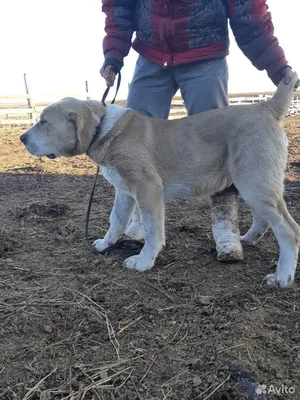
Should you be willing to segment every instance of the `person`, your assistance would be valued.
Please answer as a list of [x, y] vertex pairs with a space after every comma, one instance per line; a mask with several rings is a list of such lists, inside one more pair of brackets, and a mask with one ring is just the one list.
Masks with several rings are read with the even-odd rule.
[[[102, 0], [103, 11], [106, 15], [105, 28], [106, 34], [103, 41], [104, 63], [100, 71], [108, 86], [113, 86], [116, 74], [122, 69], [124, 59], [132, 46], [139, 54], [128, 95], [127, 107], [148, 116], [168, 119], [172, 98], [179, 88], [189, 115], [228, 105], [228, 71], [226, 57], [229, 52], [228, 21], [240, 49], [258, 70], [265, 70], [276, 86], [284, 77], [286, 84], [291, 80], [292, 71], [287, 61], [283, 50], [274, 34], [274, 29], [266, 0]], [[215, 240], [218, 260], [222, 262], [232, 262], [242, 260], [243, 255], [238, 224], [238, 191], [233, 185], [212, 197], [212, 231]], [[140, 235], [139, 215], [137, 210], [126, 233], [135, 238]], [[136, 37], [132, 43], [132, 36], [135, 31]]]

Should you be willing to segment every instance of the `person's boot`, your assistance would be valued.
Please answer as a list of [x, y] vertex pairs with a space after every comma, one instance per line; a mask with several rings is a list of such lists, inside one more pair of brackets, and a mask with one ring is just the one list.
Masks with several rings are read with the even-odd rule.
[[243, 259], [243, 251], [240, 240], [240, 233], [238, 223], [238, 195], [236, 191], [226, 191], [213, 197], [212, 198], [212, 232], [216, 243], [217, 257], [218, 261], [223, 262], [236, 262]]

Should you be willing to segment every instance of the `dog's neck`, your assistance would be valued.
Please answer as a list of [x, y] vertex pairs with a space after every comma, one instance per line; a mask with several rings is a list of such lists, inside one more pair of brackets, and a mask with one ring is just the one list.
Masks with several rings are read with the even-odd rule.
[[[116, 123], [128, 110], [117, 105], [114, 104], [105, 106], [105, 114], [100, 119], [99, 124], [96, 128], [93, 138], [86, 152], [87, 155], [93, 159], [94, 159], [94, 150], [98, 149], [97, 150], [109, 140], [110, 135]], [[93, 161], [97, 162], [96, 160]]]
[[96, 127], [93, 138], [91, 142], [87, 151], [88, 152], [89, 150], [98, 139], [100, 139], [101, 133], [101, 124], [104, 118], [105, 117], [101, 117], [100, 120], [99, 125]]

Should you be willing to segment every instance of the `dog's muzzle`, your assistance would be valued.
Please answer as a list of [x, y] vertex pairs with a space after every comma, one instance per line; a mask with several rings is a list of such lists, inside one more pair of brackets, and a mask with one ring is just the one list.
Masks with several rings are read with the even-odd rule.
[[[20, 141], [24, 144], [25, 148], [28, 143], [28, 137], [27, 133], [25, 133], [20, 136]], [[46, 154], [44, 155], [50, 159], [55, 159], [56, 157], [56, 155], [52, 153], [50, 154]]]
[[28, 137], [26, 133], [25, 133], [21, 135], [20, 138], [21, 141], [25, 146], [28, 138]]

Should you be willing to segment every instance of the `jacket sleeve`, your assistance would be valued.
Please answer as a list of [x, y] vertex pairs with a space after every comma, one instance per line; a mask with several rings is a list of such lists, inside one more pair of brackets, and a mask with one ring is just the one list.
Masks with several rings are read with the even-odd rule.
[[279, 45], [278, 39], [274, 35], [274, 30], [271, 15], [268, 11], [268, 7], [265, 0], [226, 0], [227, 2], [230, 24], [238, 45], [243, 52], [250, 60], [255, 67], [259, 70], [266, 70], [269, 76], [276, 85], [281, 79], [283, 70], [288, 67], [283, 49]]
[[106, 65], [113, 65], [118, 72], [123, 67], [123, 59], [128, 55], [131, 45], [131, 40], [134, 29], [134, 17], [137, 0], [102, 0], [102, 11], [106, 14], [105, 27], [106, 36], [104, 37], [103, 44], [103, 51]]

